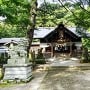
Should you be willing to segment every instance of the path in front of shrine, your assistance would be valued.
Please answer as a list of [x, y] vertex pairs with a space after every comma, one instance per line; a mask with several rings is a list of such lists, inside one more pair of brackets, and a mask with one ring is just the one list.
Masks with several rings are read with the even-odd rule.
[[[0, 89], [1, 90], [90, 90], [90, 67], [89, 69], [90, 65], [88, 64], [80, 64], [78, 59], [76, 58], [55, 58], [55, 61], [54, 59], [50, 59], [50, 63], [46, 65], [44, 65], [44, 68], [43, 68], [41, 64], [41, 68], [38, 69], [33, 72], [34, 79], [32, 79], [29, 83], [17, 85], [9, 87], [1, 88]], [[46, 71], [42, 69], [44, 69], [47, 67], [49, 67], [49, 70]]]

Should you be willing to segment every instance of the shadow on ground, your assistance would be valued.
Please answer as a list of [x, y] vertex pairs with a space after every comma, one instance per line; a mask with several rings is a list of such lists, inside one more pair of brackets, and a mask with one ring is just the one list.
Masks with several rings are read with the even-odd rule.
[[37, 89], [40, 90], [90, 90], [90, 70], [82, 70], [84, 71], [80, 70], [66, 71], [62, 70], [64, 71], [57, 69], [59, 70], [52, 70], [48, 71], [47, 75], [46, 75], [41, 84], [39, 88]]

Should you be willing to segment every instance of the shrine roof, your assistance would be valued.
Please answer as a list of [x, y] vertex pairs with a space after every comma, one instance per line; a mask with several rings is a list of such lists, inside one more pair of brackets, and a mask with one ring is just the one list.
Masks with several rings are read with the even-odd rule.
[[77, 28], [75, 27], [66, 27], [69, 31], [76, 35], [76, 36], [81, 37], [81, 35], [77, 32]]
[[[75, 27], [68, 27], [66, 28], [77, 36], [80, 37], [82, 37], [82, 35], [81, 35], [77, 32], [77, 28]], [[83, 32], [85, 33], [87, 37], [90, 37], [90, 32], [86, 31]], [[78, 29], [80, 29], [79, 27]]]
[[5, 43], [13, 41], [11, 40], [18, 42], [19, 42], [21, 38], [1, 38], [0, 41], [0, 43]]
[[[40, 27], [34, 31], [34, 38], [38, 38], [39, 39], [44, 38], [48, 35], [55, 31], [56, 27], [48, 28], [50, 27], [46, 28], [48, 27]], [[65, 27], [66, 29], [78, 37], [83, 37], [77, 32], [77, 28], [75, 27]], [[90, 33], [87, 32], [86, 34], [89, 38], [90, 37]]]
[[44, 38], [48, 35], [53, 31], [55, 30], [55, 27], [47, 27], [49, 28], [45, 27], [40, 27], [34, 30], [34, 38]]

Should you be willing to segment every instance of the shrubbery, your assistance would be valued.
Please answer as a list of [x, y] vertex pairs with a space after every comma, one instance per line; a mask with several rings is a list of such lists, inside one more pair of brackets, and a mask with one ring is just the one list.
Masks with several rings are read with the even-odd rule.
[[42, 49], [40, 49], [39, 51], [38, 49], [38, 54], [35, 60], [36, 64], [45, 64], [46, 62], [42, 52]]
[[8, 56], [8, 54], [6, 53], [0, 53], [0, 64], [7, 64]]

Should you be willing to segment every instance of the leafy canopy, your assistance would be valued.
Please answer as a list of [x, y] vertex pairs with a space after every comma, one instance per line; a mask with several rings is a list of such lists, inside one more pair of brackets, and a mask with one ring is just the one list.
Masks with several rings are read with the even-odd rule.
[[[29, 0], [0, 0], [0, 16], [6, 17], [6, 18], [3, 24], [0, 25], [0, 36], [3, 37], [16, 37], [20, 36], [18, 37], [25, 36], [26, 34], [28, 25], [32, 24], [31, 23], [30, 19], [31, 13], [30, 15], [31, 6], [34, 2], [36, 0], [31, 1], [33, 0], [30, 0], [30, 3]], [[7, 32], [7, 36], [6, 33], [3, 32]], [[5, 28], [2, 28], [3, 27]]]

